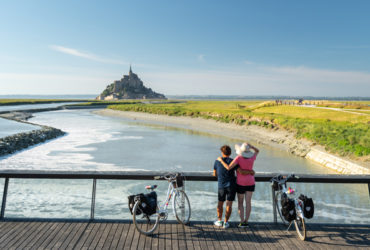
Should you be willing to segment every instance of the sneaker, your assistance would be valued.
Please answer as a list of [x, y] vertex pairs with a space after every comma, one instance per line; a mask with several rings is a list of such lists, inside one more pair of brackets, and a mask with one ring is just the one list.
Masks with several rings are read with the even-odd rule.
[[223, 225], [223, 221], [215, 221], [214, 224], [215, 226], [222, 227]]
[[223, 227], [225, 229], [230, 227], [230, 224], [228, 222], [224, 222]]
[[241, 222], [240, 224], [239, 222], [238, 228], [245, 228], [249, 226], [247, 222]]

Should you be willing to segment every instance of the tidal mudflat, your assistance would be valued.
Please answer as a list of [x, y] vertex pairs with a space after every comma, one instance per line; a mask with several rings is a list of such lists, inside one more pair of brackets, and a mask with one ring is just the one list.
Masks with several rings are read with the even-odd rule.
[[[9, 169], [77, 170], [152, 170], [175, 171], [212, 171], [214, 159], [219, 155], [219, 147], [224, 144], [233, 144], [242, 141], [222, 136], [216, 136], [208, 133], [156, 123], [143, 122], [128, 118], [101, 116], [86, 110], [65, 110], [61, 111], [38, 113], [29, 121], [61, 129], [68, 134], [60, 138], [4, 158], [0, 158], [0, 169]], [[6, 213], [10, 217], [49, 217], [88, 218], [89, 212], [91, 182], [87, 180], [11, 180]], [[342, 222], [369, 223], [367, 219], [370, 212], [368, 205], [368, 194], [366, 185], [293, 184], [297, 191], [313, 197], [317, 205], [317, 215], [312, 221], [338, 223]], [[127, 195], [144, 191], [145, 184], [157, 183], [154, 181], [98, 181], [96, 218], [130, 218], [127, 206]], [[262, 144], [256, 144], [262, 150], [254, 168], [259, 172], [333, 173], [304, 159]], [[217, 198], [217, 182], [187, 182], [186, 188], [193, 207], [193, 219], [213, 220], [215, 216], [215, 206]], [[271, 190], [268, 183], [258, 183], [256, 192], [253, 199], [254, 208], [251, 219], [257, 221], [272, 221]], [[159, 186], [159, 200], [163, 198], [166, 182], [157, 182]], [[237, 221], [237, 214], [234, 212], [232, 219]], [[349, 217], [348, 213], [355, 214]]]

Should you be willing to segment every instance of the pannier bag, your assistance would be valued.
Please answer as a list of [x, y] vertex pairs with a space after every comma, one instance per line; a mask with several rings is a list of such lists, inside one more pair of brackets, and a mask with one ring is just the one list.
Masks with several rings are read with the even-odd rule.
[[294, 200], [290, 199], [285, 195], [286, 196], [282, 196], [281, 201], [281, 212], [285, 220], [289, 221], [289, 222], [295, 219], [296, 217], [295, 205]]
[[145, 203], [142, 202], [142, 205], [144, 213], [148, 215], [152, 215], [152, 214], [156, 213], [157, 207], [157, 193], [154, 191], [144, 195], [145, 197]]
[[176, 186], [179, 188], [183, 186], [183, 176], [179, 173], [177, 173], [176, 176]]
[[302, 194], [299, 197], [299, 199], [303, 201], [303, 209], [304, 217], [308, 219], [312, 218], [314, 214], [314, 204], [312, 198], [308, 198], [308, 197]]
[[141, 193], [139, 194], [128, 196], [128, 203], [129, 209], [131, 214], [133, 214], [133, 208], [135, 204], [135, 197], [137, 197], [140, 199], [141, 203], [138, 210], [136, 211], [136, 215], [140, 215], [143, 211], [146, 215], [151, 215], [155, 213], [156, 212], [157, 204], [157, 196], [156, 192], [153, 191], [153, 192], [146, 194]]
[[273, 181], [272, 186], [274, 191], [278, 191], [279, 189], [279, 185], [277, 181]]
[[[142, 193], [134, 195], [132, 195], [128, 196], [128, 205], [130, 213], [133, 214], [133, 208], [135, 204], [135, 197], [140, 197], [140, 199], [145, 195]], [[137, 209], [136, 215], [140, 215], [142, 210], [143, 209], [139, 209], [138, 211]]]

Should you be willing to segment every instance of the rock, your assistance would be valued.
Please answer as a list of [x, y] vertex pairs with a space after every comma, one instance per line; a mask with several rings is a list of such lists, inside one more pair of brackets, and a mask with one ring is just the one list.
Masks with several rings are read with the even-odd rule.
[[2, 138], [0, 138], [0, 156], [7, 155], [26, 148], [33, 145], [44, 142], [48, 140], [56, 138], [56, 137], [64, 135], [66, 133], [58, 129], [44, 126], [39, 130], [35, 130], [25, 133], [20, 133]]
[[129, 75], [124, 75], [121, 80], [115, 81], [111, 84], [106, 87], [106, 89], [95, 99], [102, 100], [109, 100], [130, 99], [168, 99], [162, 94], [156, 93], [150, 88], [146, 88], [143, 83], [140, 79], [137, 74], [133, 73], [130, 66]]

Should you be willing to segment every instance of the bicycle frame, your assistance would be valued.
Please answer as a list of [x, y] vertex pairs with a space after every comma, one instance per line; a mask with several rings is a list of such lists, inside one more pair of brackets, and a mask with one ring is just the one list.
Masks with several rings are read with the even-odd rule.
[[173, 183], [173, 181], [170, 181], [168, 187], [166, 198], [166, 199], [160, 207], [159, 205], [159, 212], [160, 214], [167, 211], [167, 210], [169, 203], [170, 202], [172, 197], [176, 194], [177, 190], [174, 186]]

